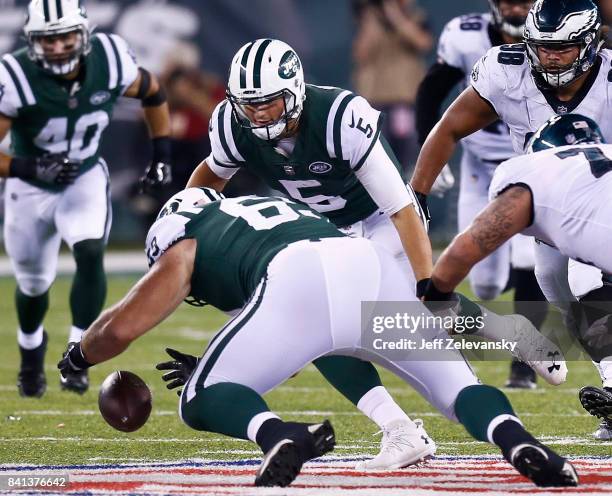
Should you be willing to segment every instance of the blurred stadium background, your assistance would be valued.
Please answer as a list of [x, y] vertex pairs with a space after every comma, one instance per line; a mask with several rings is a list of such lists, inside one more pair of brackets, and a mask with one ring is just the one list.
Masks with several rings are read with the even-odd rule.
[[[90, 18], [98, 31], [118, 33], [128, 41], [141, 65], [162, 76], [167, 85], [175, 84], [175, 89], [185, 77], [197, 83], [214, 99], [222, 99], [227, 70], [231, 57], [241, 45], [252, 39], [263, 37], [278, 37], [293, 46], [301, 57], [306, 73], [307, 82], [354, 89], [351, 73], [353, 69], [352, 44], [357, 27], [352, 0], [83, 0]], [[111, 126], [105, 133], [102, 148], [111, 170], [114, 213], [110, 247], [131, 247], [140, 249], [152, 214], [161, 200], [135, 195], [134, 184], [149, 160], [149, 145], [138, 102], [124, 99], [116, 109]], [[426, 64], [435, 59], [435, 42], [445, 23], [456, 15], [489, 10], [487, 0], [416, 0], [416, 4], [426, 14], [426, 25], [434, 38], [434, 46], [426, 57]], [[197, 119], [189, 121], [186, 139], [181, 147], [174, 147], [175, 188], [179, 189], [197, 163], [207, 155], [206, 123]], [[0, 54], [25, 45], [21, 33], [27, 0], [0, 0]], [[439, 244], [450, 239], [456, 230], [456, 191], [451, 191], [443, 200], [432, 199], [432, 238]], [[174, 113], [173, 127], [180, 128], [192, 116]], [[404, 163], [405, 171], [408, 175], [414, 163]], [[8, 147], [8, 139], [0, 146]], [[241, 181], [235, 187], [240, 192]], [[255, 181], [248, 177], [242, 181]]]

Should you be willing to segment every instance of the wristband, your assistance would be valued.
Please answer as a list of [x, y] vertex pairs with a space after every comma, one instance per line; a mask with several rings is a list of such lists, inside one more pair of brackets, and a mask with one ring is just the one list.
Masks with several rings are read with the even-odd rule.
[[12, 158], [9, 164], [9, 177], [16, 177], [24, 179], [34, 179], [36, 174], [35, 173], [36, 167], [31, 158], [26, 158], [12, 157]]
[[77, 370], [82, 370], [90, 368], [93, 364], [89, 363], [84, 357], [81, 347], [81, 342], [75, 343], [68, 353], [68, 359], [70, 363], [71, 367]]
[[159, 162], [166, 163], [171, 163], [171, 140], [167, 135], [162, 137], [156, 137], [151, 140], [153, 150], [152, 157], [152, 161], [155, 163]]
[[434, 281], [430, 279], [427, 285], [424, 296], [425, 301], [451, 301], [454, 292], [443, 292], [438, 289], [433, 282]]
[[426, 289], [431, 280], [430, 278], [426, 278], [419, 280], [416, 285], [416, 294], [417, 298], [421, 298], [425, 295]]

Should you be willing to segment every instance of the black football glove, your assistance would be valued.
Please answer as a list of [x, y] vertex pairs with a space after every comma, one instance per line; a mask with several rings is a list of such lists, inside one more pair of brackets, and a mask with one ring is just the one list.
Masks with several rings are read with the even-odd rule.
[[63, 357], [57, 365], [57, 367], [60, 371], [62, 377], [66, 378], [68, 373], [76, 373], [89, 368], [93, 365], [85, 360], [83, 355], [80, 342], [69, 342], [66, 351], [64, 352]]
[[[159, 363], [155, 366], [157, 370], [168, 370], [171, 371], [163, 375], [162, 378], [166, 383], [167, 389], [173, 389], [184, 386], [187, 381], [195, 369], [199, 361], [197, 357], [180, 352], [170, 348], [166, 348], [166, 352], [175, 360]], [[180, 396], [182, 390], [178, 390], [177, 393]]]
[[60, 153], [58, 154], [49, 154], [38, 157], [21, 158], [13, 157], [10, 163], [9, 172], [9, 176], [29, 180], [38, 180], [48, 184], [61, 185], [73, 184], [78, 176], [82, 162], [81, 161], [68, 158], [67, 153]]
[[172, 172], [170, 163], [160, 162], [152, 162], [145, 170], [144, 174], [139, 180], [141, 189], [143, 192], [148, 193], [160, 188], [165, 185], [170, 184], [172, 180]]

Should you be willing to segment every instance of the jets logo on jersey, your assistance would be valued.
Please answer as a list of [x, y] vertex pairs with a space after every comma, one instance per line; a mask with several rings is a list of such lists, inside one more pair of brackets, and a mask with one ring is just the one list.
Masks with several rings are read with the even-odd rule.
[[328, 163], [324, 162], [314, 162], [309, 165], [309, 169], [312, 173], [319, 174], [324, 174], [332, 170], [332, 165]]
[[111, 97], [111, 94], [107, 91], [99, 91], [95, 93], [90, 97], [90, 103], [93, 105], [101, 105], [108, 101]]
[[300, 68], [300, 63], [298, 58], [296, 54], [292, 50], [288, 50], [282, 57], [280, 63], [278, 72], [279, 76], [283, 79], [289, 79], [294, 78]]

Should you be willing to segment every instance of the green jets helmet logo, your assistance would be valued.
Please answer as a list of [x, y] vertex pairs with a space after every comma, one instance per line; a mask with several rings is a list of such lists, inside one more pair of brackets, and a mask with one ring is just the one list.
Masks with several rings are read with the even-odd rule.
[[281, 78], [286, 79], [290, 79], [294, 77], [297, 73], [300, 68], [300, 62], [296, 54], [292, 50], [288, 50], [282, 57], [280, 61], [278, 73]]

